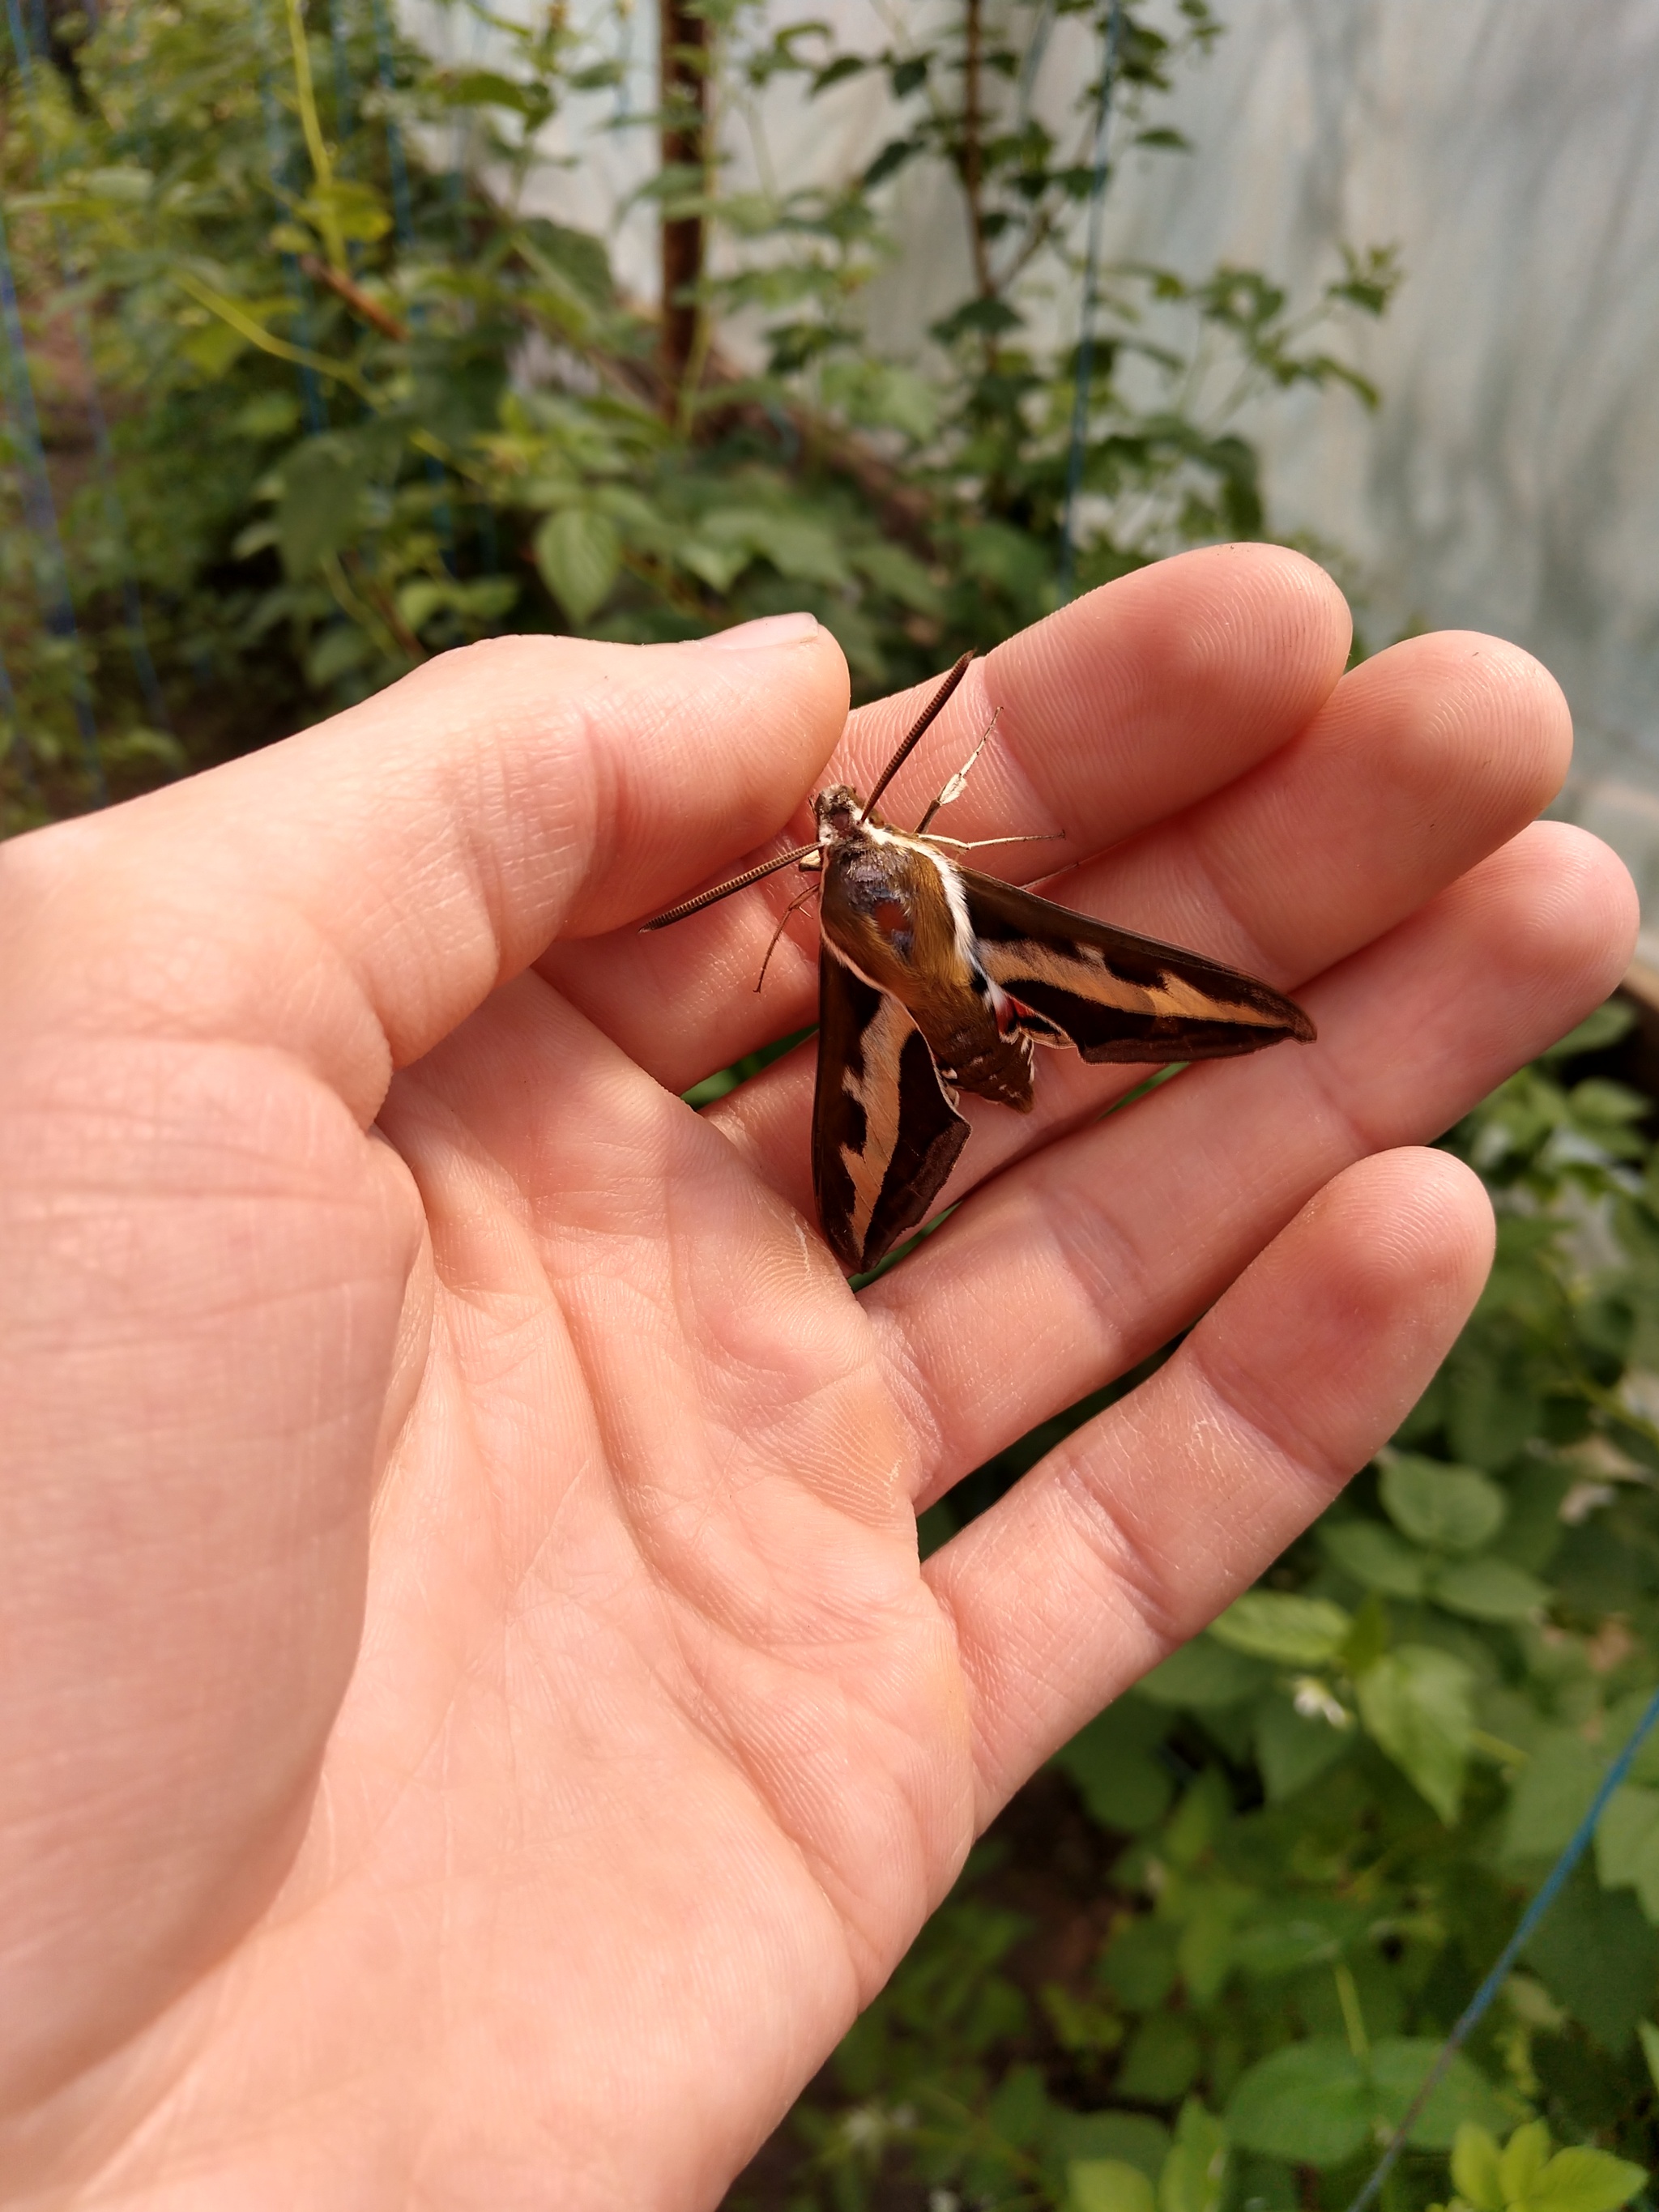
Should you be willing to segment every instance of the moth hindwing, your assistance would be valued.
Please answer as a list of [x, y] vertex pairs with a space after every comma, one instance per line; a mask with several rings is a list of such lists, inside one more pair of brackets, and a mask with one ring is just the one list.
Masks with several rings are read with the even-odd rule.
[[873, 1267], [931, 1214], [968, 1137], [957, 1101], [964, 1090], [1022, 1112], [1031, 1110], [1034, 1046], [1071, 1047], [1087, 1061], [1158, 1063], [1241, 1054], [1288, 1038], [1312, 1040], [1314, 1024], [1296, 1004], [1258, 979], [1183, 950], [1121, 931], [962, 866], [925, 827], [945, 799], [959, 795], [966, 769], [951, 779], [913, 834], [884, 823], [873, 805], [967, 669], [964, 655], [929, 702], [866, 801], [848, 786], [829, 787], [814, 801], [817, 840], [673, 908], [646, 927], [663, 927], [792, 861], [818, 878], [821, 932], [819, 1044], [812, 1126], [812, 1177], [821, 1225], [838, 1259], [854, 1274]]

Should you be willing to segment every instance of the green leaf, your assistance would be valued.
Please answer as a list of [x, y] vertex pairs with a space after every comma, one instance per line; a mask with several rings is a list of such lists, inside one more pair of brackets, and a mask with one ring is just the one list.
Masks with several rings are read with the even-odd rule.
[[1178, 1868], [1191, 1870], [1211, 1850], [1231, 1814], [1231, 1797], [1224, 1778], [1218, 1769], [1208, 1766], [1188, 1788], [1164, 1829], [1160, 1854]]
[[1285, 2046], [1250, 2066], [1237, 2083], [1227, 2106], [1226, 2121], [1231, 2139], [1248, 2149], [1320, 2168], [1344, 2164], [1364, 2147], [1370, 2135], [1370, 2104], [1364, 2069], [1344, 2043], [1328, 2037]]
[[942, 614], [945, 604], [944, 593], [921, 562], [897, 545], [878, 544], [858, 549], [852, 556], [854, 565], [876, 588], [898, 601], [900, 605], [933, 618]]
[[1224, 2125], [1195, 2099], [1189, 2098], [1183, 2103], [1177, 2123], [1175, 2143], [1160, 2174], [1158, 2192], [1158, 2212], [1218, 2212], [1227, 2179], [1227, 2135]]
[[1472, 1671], [1463, 1660], [1432, 1647], [1409, 1644], [1389, 1654], [1358, 1678], [1355, 1689], [1361, 1720], [1369, 1735], [1398, 1765], [1449, 1826], [1457, 1816], [1473, 1723]]
[[1499, 2185], [1506, 2203], [1515, 2203], [1523, 2197], [1540, 2176], [1550, 2154], [1551, 2139], [1547, 2124], [1540, 2119], [1516, 2129], [1501, 2154], [1498, 2172]]
[[1502, 1857], [1507, 1864], [1553, 1858], [1569, 1839], [1592, 1801], [1604, 1768], [1595, 1751], [1575, 1729], [1554, 1729], [1541, 1733], [1533, 1742], [1532, 1753], [1512, 1789], [1503, 1834]]
[[1023, 319], [1018, 311], [1006, 301], [995, 296], [972, 297], [941, 320], [930, 326], [930, 335], [945, 345], [965, 335], [998, 336], [1019, 326]]
[[1319, 1536], [1322, 1547], [1336, 1565], [1367, 1588], [1408, 1601], [1420, 1598], [1424, 1593], [1425, 1561], [1422, 1554], [1406, 1545], [1394, 1531], [1376, 1522], [1355, 1518], [1320, 1524]]
[[752, 549], [743, 544], [713, 544], [694, 536], [680, 543], [674, 550], [680, 565], [720, 595], [725, 595], [743, 569], [748, 566], [754, 556]]
[[1538, 1057], [1545, 1062], [1560, 1061], [1581, 1054], [1602, 1050], [1626, 1036], [1636, 1018], [1632, 1007], [1621, 1001], [1611, 999]]
[[[1462, 2124], [1468, 2121], [1489, 2128], [1501, 2127], [1512, 2117], [1512, 2109], [1470, 2060], [1459, 2052], [1436, 2087], [1407, 2139], [1413, 2147], [1423, 2149], [1449, 2149]], [[1429, 2038], [1384, 2038], [1371, 2047], [1371, 2079], [1375, 2118], [1388, 2130], [1399, 2125], [1440, 2054], [1441, 2043]]]
[[1351, 1615], [1329, 1601], [1253, 1589], [1240, 1598], [1212, 1624], [1208, 1634], [1227, 1647], [1256, 1658], [1290, 1666], [1317, 1667], [1335, 1656], [1351, 1627]]
[[784, 576], [838, 588], [848, 580], [848, 569], [833, 532], [811, 517], [754, 507], [715, 508], [702, 516], [696, 533], [700, 544], [750, 556], [764, 557]]
[[1638, 2023], [1651, 2005], [1659, 1962], [1659, 1938], [1628, 1890], [1600, 1888], [1592, 1869], [1581, 1865], [1529, 1941], [1524, 1955], [1553, 1995], [1607, 2051], [1617, 2057], [1629, 2045]]
[[282, 495], [276, 514], [278, 545], [286, 574], [293, 581], [312, 575], [324, 560], [349, 544], [358, 533], [363, 495], [372, 472], [374, 456], [367, 442], [335, 433], [324, 433], [305, 440], [288, 454], [282, 465]]
[[232, 425], [238, 434], [251, 440], [263, 441], [292, 436], [298, 425], [301, 410], [297, 397], [290, 391], [258, 392], [236, 410]]
[[1548, 2161], [1522, 2201], [1522, 2212], [1613, 2212], [1644, 2186], [1648, 2178], [1645, 2168], [1591, 2147], [1570, 2147], [1559, 2151]]
[[869, 191], [882, 184], [921, 150], [921, 141], [915, 138], [891, 140], [866, 168], [861, 181], [864, 189]]
[[1176, 1936], [1168, 1924], [1147, 1917], [1131, 1920], [1114, 1936], [1103, 1958], [1101, 1971], [1104, 1982], [1128, 2010], [1151, 2013], [1162, 2004], [1173, 1989], [1176, 1976]]
[[1254, 1741], [1269, 1803], [1277, 1804], [1290, 1797], [1341, 1758], [1357, 1739], [1356, 1729], [1334, 1727], [1325, 1718], [1304, 1717], [1291, 1698], [1276, 1692], [1262, 1699], [1254, 1716]]
[[392, 230], [393, 217], [379, 192], [368, 184], [336, 176], [326, 192], [314, 191], [300, 203], [301, 212], [324, 235], [331, 220], [345, 240], [371, 245]]
[[939, 397], [933, 385], [914, 371], [898, 365], [863, 358], [827, 363], [821, 376], [825, 404], [842, 410], [852, 422], [866, 428], [895, 429], [920, 442], [932, 438], [939, 425]]
[[1138, 2168], [1117, 2159], [1073, 2160], [1066, 2168], [1068, 2212], [1158, 2212], [1153, 2185]]
[[1499, 2152], [1497, 2140], [1489, 2130], [1470, 2121], [1460, 2123], [1453, 2143], [1450, 2164], [1451, 2178], [1460, 2196], [1478, 2212], [1504, 2212], [1504, 2200], [1499, 2173]]
[[87, 173], [82, 183], [88, 196], [112, 204], [129, 206], [140, 205], [149, 199], [154, 186], [155, 179], [150, 170], [131, 164], [93, 168]]
[[1115, 2093], [1127, 2099], [1154, 2104], [1168, 2104], [1184, 2094], [1197, 2076], [1201, 2063], [1201, 2051], [1196, 2031], [1182, 2014], [1165, 2010], [1145, 2017], [1130, 2040], [1115, 2083]]
[[1080, 2112], [1051, 2106], [1046, 2124], [1045, 2160], [1054, 2162], [1060, 2175], [1073, 2160], [1113, 2160], [1130, 2165], [1154, 2185], [1172, 2148], [1170, 2130], [1149, 2115], [1107, 2111]]
[[1551, 1593], [1544, 1584], [1524, 1570], [1499, 1557], [1487, 1556], [1456, 1562], [1441, 1570], [1433, 1577], [1430, 1589], [1436, 1603], [1466, 1618], [1494, 1622], [1522, 1620], [1535, 1617], [1547, 1606]]
[[546, 518], [537, 531], [533, 547], [539, 572], [569, 621], [577, 627], [586, 623], [611, 592], [620, 566], [621, 549], [618, 532], [609, 517], [587, 507], [568, 507]]
[[1656, 2087], [1659, 2089], [1659, 2028], [1649, 2021], [1642, 2020], [1637, 2025], [1640, 2043], [1650, 2075]]
[[1191, 2001], [1199, 2007], [1209, 2005], [1222, 1988], [1233, 1966], [1236, 1924], [1241, 1917], [1253, 1910], [1258, 1902], [1253, 1893], [1226, 1885], [1217, 1885], [1194, 1893], [1194, 1905], [1182, 1929], [1177, 1948], [1177, 1961]]
[[518, 240], [520, 252], [544, 281], [570, 289], [584, 304], [599, 310], [610, 306], [614, 295], [614, 283], [607, 247], [599, 236], [539, 216], [524, 221]]
[[1377, 1592], [1369, 1594], [1355, 1614], [1353, 1626], [1340, 1655], [1340, 1663], [1351, 1678], [1356, 1678], [1374, 1665], [1388, 1650], [1392, 1640], [1388, 1611]]
[[1054, 1755], [1054, 1764], [1068, 1775], [1079, 1791], [1091, 1816], [1105, 1828], [1135, 1834], [1155, 1826], [1167, 1811], [1175, 1790], [1170, 1771], [1155, 1755], [1169, 1723], [1156, 1708], [1138, 1699], [1119, 1698]]
[[1501, 1487], [1474, 1468], [1449, 1465], [1414, 1455], [1401, 1454], [1391, 1459], [1382, 1471], [1379, 1488], [1384, 1508], [1404, 1535], [1429, 1548], [1456, 1553], [1476, 1551], [1498, 1533], [1506, 1513], [1506, 1501]]
[[869, 58], [862, 55], [842, 54], [814, 73], [810, 89], [814, 95], [848, 77], [862, 72], [873, 65]]
[[1233, 1955], [1238, 1968], [1255, 1978], [1268, 1979], [1335, 1961], [1365, 1934], [1372, 1917], [1364, 1908], [1340, 1899], [1314, 1895], [1267, 1902], [1256, 1911], [1234, 1939]]
[[374, 645], [363, 631], [350, 622], [343, 619], [321, 630], [307, 655], [306, 670], [307, 679], [315, 688], [323, 689], [343, 675], [365, 667], [377, 657]]
[[191, 331], [180, 348], [185, 357], [208, 381], [218, 381], [241, 356], [251, 342], [228, 325], [216, 319]]
[[114, 735], [100, 738], [99, 753], [106, 766], [158, 767], [172, 774], [184, 774], [189, 768], [189, 759], [178, 738], [170, 733], [143, 725], [132, 725]]
[[1221, 1709], [1243, 1702], [1258, 1694], [1271, 1679], [1268, 1669], [1261, 1662], [1223, 1647], [1206, 1637], [1200, 1637], [1177, 1650], [1136, 1684], [1136, 1692], [1159, 1705], [1198, 1710]]
[[1659, 1923], [1659, 1790], [1635, 1784], [1626, 1784], [1616, 1791], [1598, 1820], [1595, 1837], [1596, 1868], [1604, 1887], [1633, 1887], [1648, 1921]]

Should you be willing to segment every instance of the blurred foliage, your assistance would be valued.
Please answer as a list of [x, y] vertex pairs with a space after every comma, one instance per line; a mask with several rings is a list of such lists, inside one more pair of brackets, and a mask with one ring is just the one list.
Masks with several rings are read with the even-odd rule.
[[[1057, 604], [1081, 261], [1103, 68], [1114, 51], [1115, 146], [1178, 152], [1182, 142], [1158, 113], [1179, 69], [1218, 35], [1206, 0], [1129, 0], [1115, 43], [1095, 0], [950, 0], [908, 10], [883, 52], [848, 51], [830, 21], [781, 23], [763, 0], [705, 0], [708, 124], [701, 163], [659, 166], [645, 190], [667, 218], [707, 222], [691, 357], [668, 376], [653, 317], [619, 294], [604, 240], [532, 209], [581, 199], [541, 146], [552, 122], [582, 143], [643, 131], [647, 173], [661, 118], [629, 107], [625, 9], [598, 9], [580, 33], [559, 5], [520, 24], [467, 0], [447, 0], [477, 64], [445, 66], [395, 29], [386, 0], [110, 0], [92, 18], [53, 0], [9, 0], [14, 47], [1, 87], [0, 179], [32, 389], [9, 342], [0, 500], [0, 708], [14, 737], [0, 795], [12, 828], [243, 747], [379, 688], [434, 651], [510, 628], [642, 641], [686, 636], [785, 607], [811, 606], [842, 640], [861, 692], [917, 679]], [[1382, 311], [1395, 276], [1388, 253], [1353, 254], [1310, 301], [1252, 270], [1113, 267], [1103, 271], [1083, 447], [1076, 582], [1085, 587], [1182, 544], [1268, 531], [1256, 453], [1237, 425], [1249, 402], [1297, 385], [1366, 384], [1328, 347], [1332, 319]], [[891, 256], [895, 195], [931, 169], [959, 197], [970, 247], [966, 290], [915, 362], [879, 358], [864, 332], [866, 287]], [[813, 133], [850, 79], [883, 86], [895, 134], [864, 170], [805, 189], [774, 184], [766, 117]], [[1051, 79], [1075, 76], [1057, 116]]]
[[[1255, 1588], [1083, 1731], [1039, 1780], [1038, 1860], [1069, 1821], [1073, 1880], [1060, 1904], [1021, 1874], [1019, 1805], [975, 1853], [956, 1890], [792, 2119], [791, 2208], [851, 2212], [882, 2204], [1073, 2212], [1304, 2212], [1346, 2205], [1659, 1683], [1659, 1168], [1643, 1096], [1572, 1063], [1614, 1042], [1631, 1017], [1615, 1004], [1505, 1085], [1444, 1140], [1483, 1175], [1498, 1215], [1498, 1261], [1476, 1313], [1394, 1442]], [[1383, 2201], [1389, 2212], [1452, 2203], [1455, 2212], [1610, 2212], [1640, 2191], [1659, 2150], [1659, 1733], [1600, 1820], [1593, 1850], [1423, 2113]], [[1138, 1380], [1130, 1376], [992, 1465], [923, 1519], [924, 1546], [938, 1546], [1053, 1443]]]

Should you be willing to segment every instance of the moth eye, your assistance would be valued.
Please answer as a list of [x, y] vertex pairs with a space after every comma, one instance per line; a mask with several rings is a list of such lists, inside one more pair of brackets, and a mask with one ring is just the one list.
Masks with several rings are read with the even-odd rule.
[[872, 908], [872, 918], [878, 927], [889, 935], [896, 934], [908, 928], [909, 918], [904, 904], [898, 899], [890, 896], [878, 899]]

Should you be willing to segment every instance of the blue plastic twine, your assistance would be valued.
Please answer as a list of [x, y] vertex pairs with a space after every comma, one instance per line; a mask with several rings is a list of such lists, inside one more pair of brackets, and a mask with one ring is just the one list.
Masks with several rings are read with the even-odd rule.
[[1470, 2033], [1490, 2007], [1528, 1941], [1553, 1904], [1589, 1846], [1608, 1801], [1626, 1779], [1640, 1747], [1659, 1721], [1659, 1688], [1656, 1690], [1624, 1749], [1607, 1771], [1585, 1815], [1525, 1911], [1515, 1932], [1447, 2038], [1402, 2118], [1389, 2138], [1374, 2171], [1349, 2208], [1349, 2212], [1368, 2212], [1407, 2145], [1407, 2137]]

